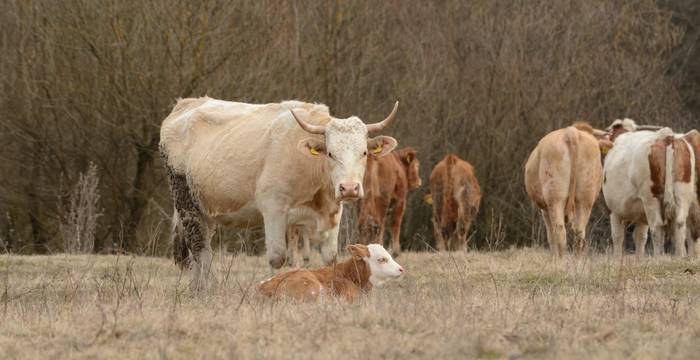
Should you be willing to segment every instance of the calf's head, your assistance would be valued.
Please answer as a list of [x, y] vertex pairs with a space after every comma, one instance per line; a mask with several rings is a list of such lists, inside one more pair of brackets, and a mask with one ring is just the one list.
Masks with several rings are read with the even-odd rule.
[[363, 260], [369, 268], [370, 272], [369, 280], [373, 286], [381, 287], [385, 283], [390, 280], [400, 277], [405, 273], [405, 269], [395, 261], [389, 253], [379, 244], [374, 244], [366, 245], [357, 244], [353, 245], [348, 245], [346, 249], [354, 258]]
[[323, 140], [312, 137], [304, 139], [299, 142], [298, 147], [301, 151], [322, 161], [326, 161], [328, 166], [331, 184], [335, 190], [335, 198], [342, 200], [355, 200], [365, 196], [362, 184], [366, 167], [367, 156], [382, 156], [392, 151], [398, 143], [394, 138], [387, 136], [379, 136], [372, 138], [368, 138], [368, 133], [379, 131], [388, 125], [395, 117], [398, 107], [398, 100], [390, 115], [379, 123], [365, 125], [362, 120], [355, 116], [344, 119], [340, 119], [331, 117], [326, 125], [316, 125], [305, 122], [294, 110], [290, 110], [294, 118], [303, 129], [312, 134], [325, 135]]

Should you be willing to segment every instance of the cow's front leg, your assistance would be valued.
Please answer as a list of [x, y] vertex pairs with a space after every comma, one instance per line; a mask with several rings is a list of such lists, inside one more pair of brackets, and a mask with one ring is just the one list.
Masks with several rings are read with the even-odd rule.
[[270, 203], [264, 203], [260, 206], [264, 221], [266, 256], [270, 265], [274, 269], [278, 269], [284, 265], [286, 258], [286, 241], [285, 241], [287, 225], [287, 211], [286, 207], [277, 203], [268, 202]]
[[333, 228], [327, 231], [326, 237], [321, 242], [321, 254], [324, 264], [329, 265], [335, 262], [337, 258], [338, 246], [339, 224]]

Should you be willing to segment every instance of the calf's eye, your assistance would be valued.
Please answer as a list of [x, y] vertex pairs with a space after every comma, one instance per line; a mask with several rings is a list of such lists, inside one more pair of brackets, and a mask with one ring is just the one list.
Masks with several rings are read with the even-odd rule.
[[378, 263], [382, 264], [388, 262], [388, 259], [384, 257], [385, 258], [382, 258], [378, 259]]

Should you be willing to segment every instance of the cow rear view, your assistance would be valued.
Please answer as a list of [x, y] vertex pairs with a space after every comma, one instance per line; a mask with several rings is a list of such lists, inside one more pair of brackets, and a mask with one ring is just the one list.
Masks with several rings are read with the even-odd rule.
[[441, 251], [448, 250], [467, 250], [467, 236], [472, 222], [477, 215], [481, 199], [481, 190], [472, 165], [453, 154], [449, 154], [435, 166], [430, 177], [430, 187], [433, 210], [432, 219], [437, 249]]
[[[525, 175], [526, 190], [530, 198], [541, 211], [546, 227], [549, 246], [553, 254], [561, 256], [566, 252], [566, 222], [570, 224], [575, 236], [577, 253], [581, 253], [585, 243], [585, 232], [593, 205], [600, 191], [602, 179], [601, 149], [606, 150], [612, 145], [604, 136], [605, 132], [593, 129], [587, 124], [580, 123], [573, 126], [551, 132], [542, 138], [530, 155], [526, 164]], [[594, 134], [601, 136], [600, 141]]]
[[621, 256], [625, 226], [630, 223], [635, 224], [634, 236], [637, 255], [641, 257], [644, 253], [648, 230], [651, 229], [655, 255], [663, 254], [666, 232], [672, 233], [676, 255], [685, 255], [686, 222], [691, 208], [697, 201], [695, 190], [695, 164], [693, 151], [689, 144], [679, 135], [675, 135], [671, 129], [665, 128], [656, 132], [642, 131], [622, 134], [615, 142], [615, 147], [606, 160], [605, 169], [605, 182], [603, 189], [606, 203], [611, 212], [611, 225], [614, 253]]

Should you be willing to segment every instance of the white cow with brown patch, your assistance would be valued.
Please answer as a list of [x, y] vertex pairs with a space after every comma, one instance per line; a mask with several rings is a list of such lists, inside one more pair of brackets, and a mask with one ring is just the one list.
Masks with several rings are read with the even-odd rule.
[[625, 226], [630, 223], [635, 224], [634, 237], [637, 256], [643, 257], [649, 227], [651, 230], [655, 256], [663, 253], [666, 232], [672, 232], [676, 255], [685, 256], [686, 219], [693, 204], [697, 202], [696, 191], [696, 166], [693, 150], [683, 135], [674, 134], [671, 129], [665, 128], [658, 131], [648, 131], [622, 132], [616, 136], [614, 148], [609, 152], [605, 160], [603, 192], [607, 206], [611, 212], [611, 226], [614, 252], [617, 256], [622, 254]]
[[549, 246], [554, 255], [563, 256], [566, 252], [566, 234], [565, 223], [570, 223], [575, 235], [577, 253], [582, 252], [585, 242], [585, 232], [592, 208], [600, 191], [602, 180], [601, 150], [604, 154], [612, 145], [605, 132], [591, 128], [588, 124], [578, 123], [573, 126], [551, 132], [542, 138], [529, 157], [525, 169], [525, 182], [526, 190], [530, 198], [541, 211], [546, 227]]
[[336, 258], [339, 223], [342, 212], [341, 201], [358, 199], [363, 196], [362, 184], [368, 150], [378, 157], [388, 153], [398, 144], [395, 139], [385, 136], [368, 138], [368, 133], [381, 130], [396, 116], [398, 101], [389, 116], [380, 123], [367, 125], [355, 115], [344, 119], [331, 116], [326, 105], [292, 101], [257, 105], [204, 98], [179, 100], [172, 112], [162, 123], [160, 148], [168, 172], [175, 208], [173, 236], [175, 261], [181, 268], [193, 268], [193, 287], [197, 289], [206, 284], [212, 257], [210, 239], [218, 224], [242, 227], [264, 224], [266, 253], [270, 266], [280, 268], [285, 260], [285, 232], [288, 224], [300, 224], [310, 229], [314, 237], [322, 239], [322, 257], [328, 264]]
[[688, 250], [689, 256], [695, 257], [700, 256], [700, 133], [696, 130], [692, 130], [683, 135], [683, 139], [688, 142], [692, 149], [695, 156], [696, 191], [697, 200], [691, 207], [688, 219]]

